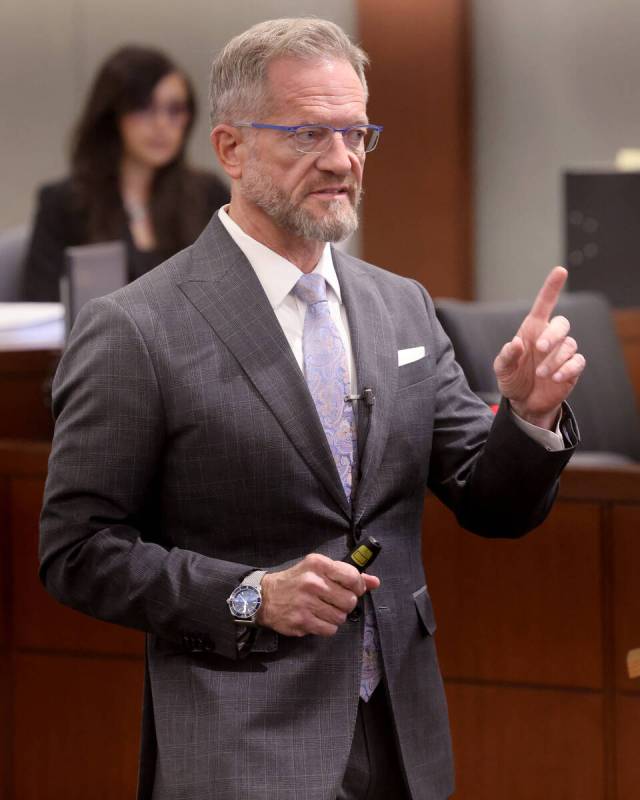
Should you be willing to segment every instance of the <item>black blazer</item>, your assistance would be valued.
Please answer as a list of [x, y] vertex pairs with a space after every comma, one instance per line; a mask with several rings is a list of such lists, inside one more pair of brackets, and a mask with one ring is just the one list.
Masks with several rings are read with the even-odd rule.
[[[71, 179], [67, 179], [42, 186], [39, 191], [33, 231], [23, 272], [22, 298], [27, 301], [55, 302], [59, 300], [59, 281], [64, 269], [64, 251], [66, 247], [87, 244], [88, 238], [86, 216], [75, 209], [73, 203]], [[229, 190], [213, 173], [193, 172], [194, 190], [203, 192], [205, 199], [201, 228], [204, 228], [214, 212], [229, 200]], [[142, 251], [136, 248], [128, 227], [124, 225], [121, 236], [127, 250], [129, 280], [136, 279], [174, 254], [162, 250]]]

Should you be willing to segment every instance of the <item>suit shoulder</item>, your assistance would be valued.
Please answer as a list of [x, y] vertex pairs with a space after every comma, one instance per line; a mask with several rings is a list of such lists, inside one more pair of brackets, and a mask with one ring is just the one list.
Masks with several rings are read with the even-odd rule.
[[129, 310], [141, 305], [145, 307], [160, 306], [175, 302], [176, 296], [181, 296], [179, 285], [189, 272], [192, 261], [193, 244], [175, 254], [130, 283], [107, 296], [117, 304]]

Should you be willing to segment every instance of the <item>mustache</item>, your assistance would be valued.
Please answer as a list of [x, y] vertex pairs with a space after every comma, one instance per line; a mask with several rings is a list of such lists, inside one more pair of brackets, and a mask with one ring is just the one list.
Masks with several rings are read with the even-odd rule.
[[346, 182], [342, 179], [331, 182], [325, 182], [321, 184], [314, 184], [307, 189], [308, 193], [319, 192], [327, 190], [332, 190], [345, 191], [351, 193], [357, 192], [358, 190], [362, 191], [356, 182], [352, 180]]

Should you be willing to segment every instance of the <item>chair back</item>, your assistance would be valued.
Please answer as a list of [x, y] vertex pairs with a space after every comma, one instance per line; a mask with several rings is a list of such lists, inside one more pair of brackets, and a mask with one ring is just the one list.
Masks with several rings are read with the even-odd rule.
[[[581, 450], [619, 454], [640, 462], [640, 422], [635, 396], [606, 299], [598, 293], [577, 292], [563, 294], [554, 312], [566, 316], [571, 322], [571, 331], [587, 361], [587, 366], [568, 400], [576, 416], [581, 436]], [[457, 357], [472, 390], [483, 395], [497, 393], [497, 385], [492, 362], [504, 343], [512, 339], [531, 304], [521, 302], [495, 303], [438, 300], [435, 304], [438, 318], [451, 340]]]
[[0, 302], [12, 302], [21, 300], [23, 267], [30, 236], [30, 225], [20, 225], [0, 232]]

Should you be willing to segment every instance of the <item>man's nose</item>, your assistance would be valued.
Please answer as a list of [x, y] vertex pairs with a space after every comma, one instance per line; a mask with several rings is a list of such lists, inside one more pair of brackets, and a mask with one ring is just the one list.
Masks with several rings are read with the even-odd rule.
[[316, 163], [319, 169], [339, 174], [345, 175], [351, 172], [353, 168], [353, 159], [357, 157], [346, 145], [343, 137], [341, 133], [335, 132], [332, 137], [328, 149], [319, 155]]

